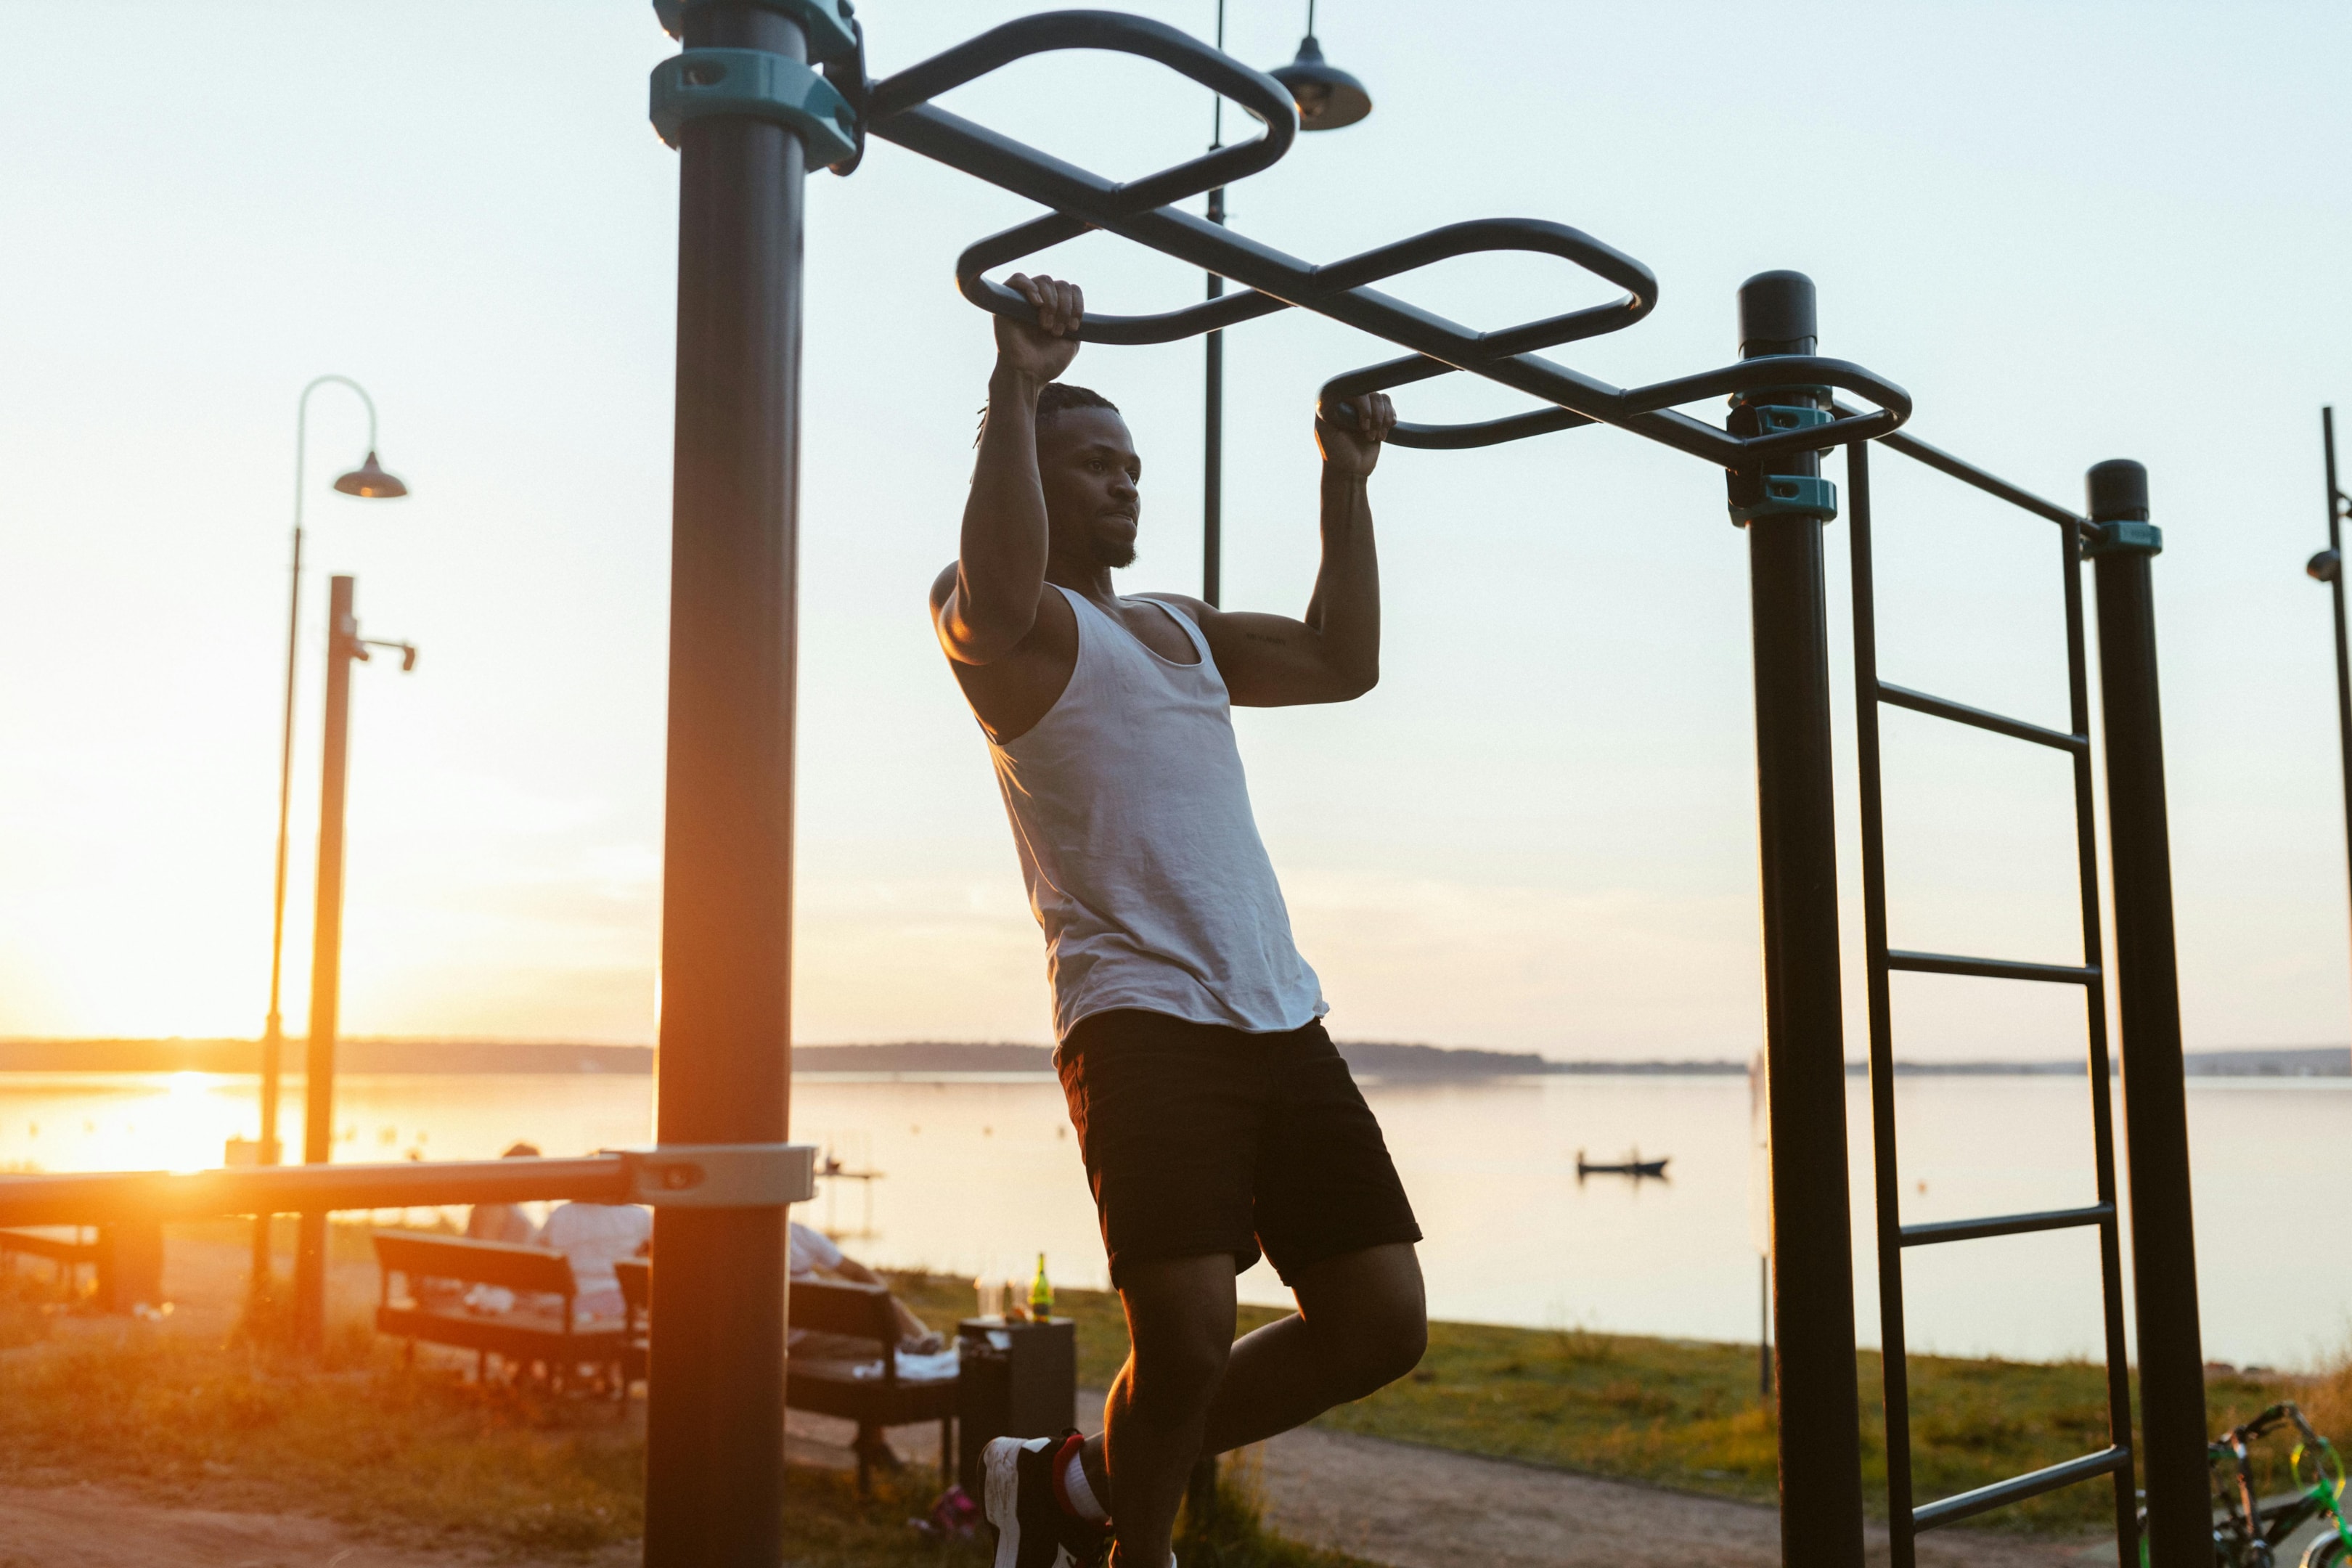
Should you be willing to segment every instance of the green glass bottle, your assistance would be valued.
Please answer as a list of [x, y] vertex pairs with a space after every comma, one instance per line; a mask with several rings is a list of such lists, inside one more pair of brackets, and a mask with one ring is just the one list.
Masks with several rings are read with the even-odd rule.
[[1042, 1251], [1038, 1256], [1037, 1268], [1028, 1295], [1028, 1304], [1033, 1320], [1042, 1321], [1051, 1318], [1054, 1302], [1054, 1291], [1046, 1272], [1045, 1256]]

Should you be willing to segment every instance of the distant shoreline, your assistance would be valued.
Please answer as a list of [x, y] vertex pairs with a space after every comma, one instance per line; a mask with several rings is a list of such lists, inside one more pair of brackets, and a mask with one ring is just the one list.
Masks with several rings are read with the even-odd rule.
[[[558, 1074], [650, 1076], [656, 1051], [647, 1046], [550, 1043], [356, 1039], [338, 1046], [338, 1071], [353, 1075]], [[1558, 1061], [1529, 1052], [1458, 1049], [1382, 1042], [1342, 1042], [1340, 1048], [1359, 1075], [1385, 1081], [1462, 1081], [1551, 1076], [1723, 1077], [1745, 1075], [1747, 1062], [1725, 1059]], [[0, 1039], [0, 1072], [149, 1073], [184, 1071], [234, 1074], [257, 1072], [258, 1042], [229, 1039]], [[795, 1073], [910, 1076], [949, 1073], [1050, 1073], [1051, 1047], [1023, 1043], [902, 1042], [873, 1045], [800, 1046], [793, 1050]], [[2189, 1076], [2242, 1078], [2352, 1078], [2352, 1047], [2256, 1047], [2189, 1052], [2186, 1057]], [[2082, 1061], [1985, 1061], [1895, 1064], [1898, 1075], [1934, 1077], [2082, 1077]], [[286, 1071], [299, 1072], [302, 1044], [289, 1039], [283, 1055]], [[1849, 1061], [1848, 1075], [1864, 1074], [1864, 1063]]]

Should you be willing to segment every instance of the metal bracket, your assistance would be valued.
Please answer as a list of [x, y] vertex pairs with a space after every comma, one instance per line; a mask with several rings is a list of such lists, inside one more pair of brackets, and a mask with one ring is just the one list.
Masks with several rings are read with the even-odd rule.
[[[1759, 519], [1792, 516], [1833, 521], [1839, 513], [1835, 483], [1814, 476], [1742, 473], [1733, 469], [1727, 474], [1730, 515], [1735, 526], [1744, 526]], [[1766, 435], [1827, 425], [1832, 421], [1832, 412], [1823, 407], [1752, 403], [1742, 398], [1736, 405], [1737, 414], [1753, 416], [1754, 431], [1740, 431], [1737, 426], [1748, 421], [1735, 417], [1735, 432], [1743, 435]], [[1816, 391], [1812, 388], [1776, 388], [1772, 390]]]
[[655, 128], [667, 145], [677, 147], [680, 128], [689, 121], [713, 115], [748, 116], [769, 121], [798, 134], [803, 142], [807, 169], [813, 171], [849, 158], [857, 152], [856, 116], [839, 91], [811, 68], [770, 51], [735, 48], [687, 48], [656, 65], [650, 77], [650, 114]]
[[628, 1181], [629, 1202], [656, 1206], [711, 1208], [774, 1207], [808, 1201], [814, 1196], [815, 1146], [792, 1143], [749, 1143], [741, 1144], [688, 1144], [614, 1149], [600, 1152], [621, 1157]]
[[2092, 522], [2084, 531], [2082, 556], [2085, 559], [2109, 554], [2135, 553], [2151, 555], [2162, 552], [2161, 528], [2145, 521], [2121, 520]]
[[1838, 516], [1837, 488], [1832, 481], [1811, 476], [1767, 475], [1751, 479], [1745, 488], [1741, 483], [1743, 476], [1734, 473], [1727, 475], [1732, 497], [1729, 508], [1734, 525], [1744, 526], [1756, 520], [1780, 517], [1808, 517], [1827, 522]]
[[[850, 54], [856, 47], [853, 0], [734, 0], [734, 3], [758, 5], [800, 25], [806, 39], [807, 54], [813, 63], [825, 63]], [[682, 40], [686, 13], [698, 5], [719, 2], [716, 0], [653, 0], [657, 20], [668, 37]]]

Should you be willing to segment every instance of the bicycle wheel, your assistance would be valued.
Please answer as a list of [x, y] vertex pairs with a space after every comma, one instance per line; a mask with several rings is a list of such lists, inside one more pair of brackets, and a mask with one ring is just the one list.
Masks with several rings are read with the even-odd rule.
[[2345, 1546], [2342, 1539], [2331, 1530], [2314, 1542], [2301, 1559], [2300, 1568], [2345, 1568]]

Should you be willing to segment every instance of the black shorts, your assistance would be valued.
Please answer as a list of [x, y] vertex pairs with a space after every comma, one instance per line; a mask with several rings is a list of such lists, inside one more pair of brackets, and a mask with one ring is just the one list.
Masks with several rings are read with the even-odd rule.
[[1115, 1285], [1124, 1264], [1220, 1252], [1233, 1254], [1237, 1272], [1255, 1264], [1262, 1249], [1284, 1280], [1316, 1262], [1379, 1245], [1420, 1240], [1420, 1232], [1378, 1125], [1320, 1022], [1283, 1033], [1254, 1034], [1143, 1011], [1120, 1010], [1088, 1016], [1072, 1028], [1055, 1056], [1095, 1199]]

